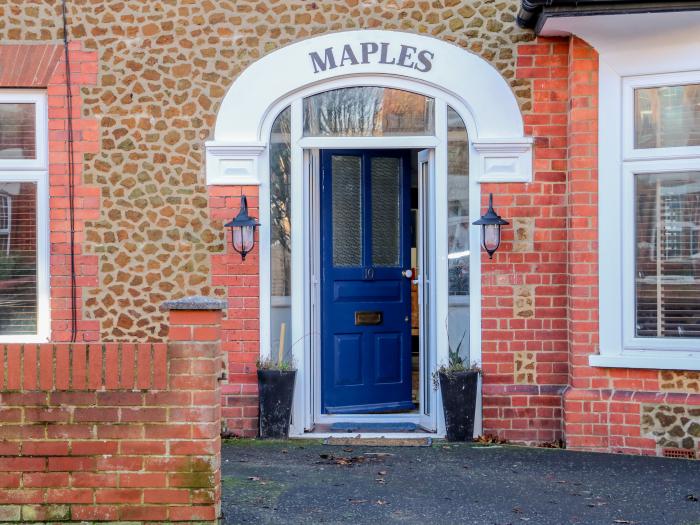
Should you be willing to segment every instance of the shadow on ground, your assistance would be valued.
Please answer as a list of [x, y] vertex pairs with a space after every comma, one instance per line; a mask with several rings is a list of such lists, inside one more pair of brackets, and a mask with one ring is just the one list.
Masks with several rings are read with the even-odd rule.
[[314, 441], [277, 442], [242, 440], [224, 444], [222, 460], [223, 508], [226, 524], [325, 524], [344, 523], [367, 524], [402, 524], [557, 525], [574, 524], [597, 525], [700, 525], [700, 462], [681, 460], [572, 452], [562, 450], [496, 446], [490, 447], [436, 443], [431, 447], [384, 447], [326, 446]]

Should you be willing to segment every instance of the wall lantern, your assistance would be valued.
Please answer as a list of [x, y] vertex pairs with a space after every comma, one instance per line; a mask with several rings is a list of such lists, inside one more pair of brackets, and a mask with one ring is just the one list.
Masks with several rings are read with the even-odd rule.
[[241, 198], [241, 206], [238, 215], [224, 226], [231, 228], [232, 240], [232, 245], [234, 250], [241, 255], [243, 261], [247, 255], [253, 249], [255, 242], [255, 229], [261, 224], [254, 218], [249, 216], [248, 212], [247, 199], [244, 194]]
[[478, 220], [472, 224], [481, 226], [481, 244], [483, 248], [488, 254], [491, 260], [493, 255], [499, 247], [501, 242], [501, 226], [510, 224], [509, 222], [501, 218], [493, 209], [493, 194], [489, 193], [489, 203], [487, 212]]

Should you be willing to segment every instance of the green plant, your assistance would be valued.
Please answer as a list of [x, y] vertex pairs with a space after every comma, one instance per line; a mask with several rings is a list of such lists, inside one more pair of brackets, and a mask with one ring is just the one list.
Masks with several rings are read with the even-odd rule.
[[293, 362], [285, 361], [280, 361], [267, 357], [268, 358], [261, 359], [257, 361], [256, 365], [259, 370], [270, 370], [287, 371], [291, 371], [296, 369]]
[[439, 378], [440, 374], [450, 375], [456, 373], [469, 371], [481, 373], [481, 369], [475, 361], [470, 363], [460, 356], [460, 351], [467, 333], [466, 329], [457, 346], [453, 349], [448, 337], [448, 363], [440, 365], [436, 371], [432, 374], [433, 386], [437, 390], [439, 386]]

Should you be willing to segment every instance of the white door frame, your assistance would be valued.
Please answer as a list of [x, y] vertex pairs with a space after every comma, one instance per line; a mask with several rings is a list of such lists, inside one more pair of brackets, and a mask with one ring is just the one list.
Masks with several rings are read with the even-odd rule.
[[[447, 242], [447, 172], [446, 109], [448, 104], [461, 116], [468, 130], [470, 158], [469, 202], [471, 222], [479, 217], [481, 200], [479, 182], [529, 182], [532, 177], [532, 139], [523, 135], [523, 123], [517, 102], [507, 81], [485, 60], [459, 47], [432, 37], [394, 31], [360, 30], [327, 34], [300, 41], [268, 54], [244, 70], [228, 91], [218, 112], [214, 140], [206, 143], [206, 184], [233, 186], [259, 185], [260, 219], [260, 356], [269, 355], [270, 287], [269, 163], [267, 151], [272, 123], [282, 110], [291, 105], [291, 183], [292, 263], [291, 336], [293, 355], [299, 368], [293, 407], [292, 435], [303, 435], [313, 422], [310, 374], [317, 373], [309, 351], [314, 328], [310, 315], [313, 272], [307, 262], [313, 242], [309, 235], [308, 210], [315, 195], [307, 183], [304, 149], [338, 147], [433, 148], [435, 152], [434, 224], [435, 256], [434, 297], [435, 321], [433, 326], [437, 363], [446, 362], [448, 345], [445, 324], [448, 309]], [[302, 98], [325, 90], [362, 85], [387, 87], [406, 90], [434, 98], [436, 102], [436, 136], [430, 137], [309, 139], [302, 136]], [[419, 50], [432, 57], [430, 67], [408, 67], [400, 58], [393, 61], [375, 60], [340, 60], [339, 67], [317, 68], [312, 66], [311, 54], [341, 51], [343, 56], [358, 50], [368, 42], [380, 42], [392, 49], [410, 53]], [[470, 292], [473, 297], [470, 310], [470, 358], [480, 363], [481, 353], [480, 249], [478, 232], [474, 228], [470, 241]], [[437, 396], [438, 436], [444, 432], [439, 392]]]
[[[269, 134], [277, 115], [287, 107], [291, 107], [291, 159], [292, 289], [303, 293], [293, 293], [291, 302], [292, 318], [291, 327], [292, 355], [298, 368], [290, 435], [301, 437], [317, 423], [352, 421], [413, 422], [421, 424], [420, 414], [320, 415], [319, 348], [318, 294], [319, 290], [318, 264], [314, 263], [318, 232], [313, 230], [318, 223], [311, 215], [313, 209], [318, 209], [318, 189], [309, 182], [318, 178], [312, 159], [315, 151], [322, 148], [345, 149], [369, 148], [382, 149], [423, 148], [433, 150], [434, 176], [430, 186], [432, 217], [428, 219], [429, 235], [434, 239], [433, 270], [433, 285], [428, 300], [431, 305], [431, 330], [427, 347], [433, 354], [432, 361], [436, 366], [447, 362], [449, 345], [446, 324], [448, 313], [448, 278], [447, 265], [448, 241], [447, 204], [447, 107], [452, 107], [462, 117], [470, 138], [475, 128], [470, 113], [459, 101], [437, 89], [402, 78], [362, 76], [339, 79], [303, 89], [281, 100], [267, 115], [262, 128]], [[389, 87], [418, 93], [435, 98], [435, 136], [366, 138], [344, 137], [303, 138], [303, 98], [327, 90], [351, 86], [374, 86]], [[263, 225], [260, 230], [260, 324], [261, 356], [266, 357], [270, 352], [269, 313], [269, 227], [263, 221], [269, 214], [269, 172], [261, 181], [259, 210]], [[481, 278], [480, 257], [470, 257], [470, 296], [475, 297], [470, 306], [470, 360], [481, 363], [481, 309], [480, 294]], [[470, 179], [469, 185], [470, 223], [480, 217], [479, 156], [470, 139]], [[440, 393], [435, 391], [436, 406], [431, 415], [431, 426], [437, 429], [437, 436], [444, 435]], [[470, 253], [480, 254], [478, 230], [474, 226], [470, 241]], [[423, 371], [428, 377], [433, 370]]]
[[[309, 241], [308, 262], [306, 267], [310, 269], [310, 275], [307, 283], [310, 302], [305, 306], [309, 317], [309, 333], [315, 334], [309, 339], [310, 369], [315, 372], [307, 375], [310, 385], [308, 390], [311, 394], [310, 407], [311, 417], [306, 419], [305, 430], [310, 429], [315, 424], [328, 424], [346, 422], [377, 422], [390, 423], [411, 422], [433, 432], [437, 430], [437, 425], [435, 396], [430, 396], [431, 407], [428, 418], [423, 416], [425, 403], [424, 388], [426, 383], [430, 384], [430, 377], [435, 366], [425, 367], [423, 361], [424, 352], [428, 354], [428, 362], [434, 364], [441, 358], [446, 361], [446, 355], [438, 356], [434, 338], [425, 339], [425, 324], [434, 325], [435, 299], [426, 296], [422, 262], [420, 268], [421, 276], [419, 284], [419, 302], [421, 310], [419, 329], [421, 339], [420, 348], [420, 390], [419, 394], [420, 404], [419, 411], [408, 413], [370, 414], [323, 414], [321, 404], [321, 348], [320, 239], [320, 203], [319, 148], [304, 149], [305, 166], [304, 181], [309, 204], [305, 209], [305, 226]], [[434, 235], [434, 217], [424, 210], [419, 198], [420, 220], [420, 232], [417, 238], [419, 259], [425, 251], [428, 256], [434, 255], [434, 250], [426, 249], [422, 237], [428, 238], [431, 243]], [[333, 149], [355, 149], [354, 140], [348, 141], [341, 139], [336, 141]], [[424, 150], [429, 154], [430, 175], [434, 174], [435, 149]], [[387, 141], [379, 141], [383, 145], [365, 149], [384, 149]], [[433, 137], [425, 137], [427, 143], [435, 143]], [[427, 318], [423, 314], [424, 303], [428, 307]], [[419, 193], [422, 181], [419, 162]], [[341, 146], [348, 142], [353, 145]], [[306, 138], [306, 143], [314, 142]]]

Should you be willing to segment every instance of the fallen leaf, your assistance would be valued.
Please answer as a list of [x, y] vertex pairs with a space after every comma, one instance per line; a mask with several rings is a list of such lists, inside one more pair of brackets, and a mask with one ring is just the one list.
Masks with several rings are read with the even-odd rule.
[[384, 505], [389, 504], [384, 500], [382, 499], [378, 499], [376, 502], [377, 505]]
[[248, 480], [255, 481], [260, 481], [261, 479], [260, 477], [254, 476], [250, 476], [249, 475]]
[[387, 473], [387, 471], [379, 471], [378, 474], [380, 476], [385, 476]]

